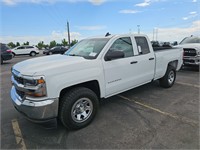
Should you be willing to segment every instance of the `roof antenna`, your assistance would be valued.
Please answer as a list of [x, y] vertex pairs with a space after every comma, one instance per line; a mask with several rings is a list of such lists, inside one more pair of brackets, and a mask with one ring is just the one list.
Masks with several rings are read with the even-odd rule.
[[110, 35], [111, 35], [108, 31], [105, 36], [106, 37]]

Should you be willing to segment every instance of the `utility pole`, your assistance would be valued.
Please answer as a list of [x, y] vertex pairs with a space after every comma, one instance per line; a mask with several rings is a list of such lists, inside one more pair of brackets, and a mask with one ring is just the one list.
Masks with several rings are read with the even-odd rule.
[[137, 25], [138, 29], [138, 34], [140, 34], [140, 25]]
[[158, 39], [158, 28], [156, 28], [156, 42]]
[[153, 40], [154, 42], [154, 38], [155, 28], [153, 28]]
[[71, 44], [70, 39], [70, 33], [69, 26], [69, 22], [67, 20], [67, 28], [68, 34], [68, 38], [69, 48]]

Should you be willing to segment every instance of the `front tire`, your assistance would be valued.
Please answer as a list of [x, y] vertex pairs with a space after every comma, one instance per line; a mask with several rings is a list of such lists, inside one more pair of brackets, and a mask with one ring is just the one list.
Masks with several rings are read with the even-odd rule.
[[67, 128], [71, 130], [79, 129], [83, 128], [92, 122], [98, 110], [99, 102], [97, 97], [95, 93], [91, 90], [87, 88], [83, 87], [79, 87], [72, 89], [64, 94], [61, 98], [61, 100], [59, 110], [59, 118], [63, 125]]
[[160, 80], [160, 86], [165, 87], [163, 88], [168, 88], [172, 87], [175, 81], [176, 77], [176, 71], [174, 67], [172, 66], [168, 66], [167, 70], [164, 76], [164, 78], [163, 76]]
[[31, 51], [30, 56], [34, 57], [32, 56], [36, 56], [36, 52], [32, 52]]

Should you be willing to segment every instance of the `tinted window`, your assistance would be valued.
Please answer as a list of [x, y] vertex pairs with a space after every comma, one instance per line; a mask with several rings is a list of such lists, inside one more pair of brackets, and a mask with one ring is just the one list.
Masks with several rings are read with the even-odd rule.
[[124, 38], [120, 38], [115, 41], [110, 48], [109, 52], [110, 51], [123, 51], [125, 55], [125, 57], [129, 57], [133, 56], [133, 50], [132, 43], [130, 37], [122, 37]]
[[145, 54], [150, 53], [149, 46], [146, 38], [144, 37], [135, 37], [136, 42], [137, 46], [137, 47], [140, 46], [141, 48], [141, 53], [140, 53], [139, 48], [138, 50], [140, 54], [141, 54]]
[[5, 44], [0, 44], [1, 45], [0, 48], [1, 46], [1, 51], [5, 51], [11, 49]]
[[29, 46], [25, 47], [28, 49], [35, 48], [33, 46]]
[[19, 47], [16, 49], [26, 49], [23, 47]]
[[200, 38], [198, 37], [187, 37], [189, 38], [185, 38], [179, 43], [181, 44], [194, 43], [200, 43]]

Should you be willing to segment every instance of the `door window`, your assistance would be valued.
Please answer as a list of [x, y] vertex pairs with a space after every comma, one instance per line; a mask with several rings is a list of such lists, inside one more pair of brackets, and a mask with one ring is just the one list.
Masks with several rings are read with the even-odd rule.
[[133, 49], [131, 39], [130, 37], [123, 37], [118, 39], [112, 44], [112, 45], [109, 50], [110, 51], [120, 51], [124, 52], [124, 57], [132, 57], [133, 55]]
[[16, 48], [18, 49], [26, 49], [22, 46], [20, 47]]
[[135, 37], [136, 42], [139, 54], [146, 54], [150, 53], [149, 46], [146, 38], [144, 37]]

